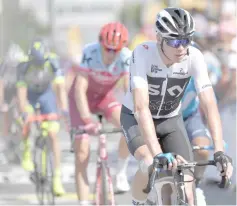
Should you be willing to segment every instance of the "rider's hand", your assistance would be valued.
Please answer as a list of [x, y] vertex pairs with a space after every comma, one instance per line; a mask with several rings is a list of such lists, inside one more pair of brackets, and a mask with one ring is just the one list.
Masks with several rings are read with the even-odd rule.
[[233, 172], [232, 159], [227, 155], [223, 152], [221, 151], [217, 151], [219, 152], [214, 153], [214, 160], [216, 163], [216, 165], [219, 171], [221, 171], [221, 176], [226, 176], [229, 180], [231, 177]]
[[175, 155], [175, 156], [171, 153], [161, 153], [157, 155], [153, 158], [155, 159], [156, 157], [159, 161], [161, 165], [162, 164], [165, 170], [167, 168], [169, 170], [176, 169], [178, 164], [181, 163], [187, 163], [187, 162], [183, 157], [179, 155]]
[[93, 122], [92, 120], [86, 120], [84, 125], [83, 128], [89, 135], [98, 135], [100, 130], [101, 130], [101, 124], [97, 122]]

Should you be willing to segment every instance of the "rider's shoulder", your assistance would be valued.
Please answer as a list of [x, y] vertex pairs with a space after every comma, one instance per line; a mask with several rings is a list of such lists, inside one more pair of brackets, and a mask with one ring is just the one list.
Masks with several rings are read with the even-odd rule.
[[136, 53], [143, 53], [141, 54], [145, 53], [148, 53], [154, 50], [155, 49], [157, 49], [156, 44], [156, 42], [154, 41], [146, 41], [148, 42], [144, 42], [140, 44], [138, 44], [134, 50]]
[[20, 61], [19, 59], [19, 64], [24, 63], [30, 62], [29, 61], [29, 56], [27, 55], [23, 55], [25, 56], [21, 57]]
[[192, 46], [190, 46], [189, 49], [189, 56], [192, 58], [196, 57], [194, 58], [198, 60], [198, 58], [202, 58], [203, 60], [203, 53], [198, 49]]
[[120, 57], [122, 60], [126, 60], [126, 59], [131, 57], [132, 52], [129, 48], [125, 47], [120, 51]]
[[50, 60], [54, 59], [58, 59], [59, 57], [56, 53], [52, 52], [47, 53], [45, 54], [45, 58], [52, 59]]
[[97, 42], [94, 42], [86, 44], [83, 48], [83, 52], [86, 53], [91, 53], [95, 51], [99, 50], [100, 44]]

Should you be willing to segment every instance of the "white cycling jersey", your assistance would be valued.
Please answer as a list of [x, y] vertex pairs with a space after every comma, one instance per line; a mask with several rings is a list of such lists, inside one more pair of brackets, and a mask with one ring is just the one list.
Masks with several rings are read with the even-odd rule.
[[185, 90], [192, 75], [194, 79], [195, 86], [197, 93], [199, 93], [208, 88], [213, 87], [208, 76], [207, 67], [202, 54], [199, 50], [191, 46], [188, 51], [189, 55], [185, 56], [182, 62], [174, 64], [168, 68], [163, 62], [160, 55], [155, 42], [145, 42], [145, 43], [138, 45], [133, 52], [130, 63], [130, 88], [127, 92], [124, 98], [123, 105], [133, 112], [134, 110], [134, 105], [132, 93], [132, 90], [136, 88], [147, 88], [149, 92], [149, 107], [153, 118], [167, 118], [175, 116], [180, 112], [182, 98]]

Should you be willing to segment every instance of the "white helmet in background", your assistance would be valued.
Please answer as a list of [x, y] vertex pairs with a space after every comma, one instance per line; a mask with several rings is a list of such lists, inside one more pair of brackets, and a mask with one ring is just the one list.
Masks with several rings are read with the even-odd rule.
[[10, 45], [5, 57], [5, 61], [12, 66], [17, 66], [17, 65], [21, 60], [25, 58], [25, 54], [23, 50], [21, 49], [19, 45], [13, 43]]

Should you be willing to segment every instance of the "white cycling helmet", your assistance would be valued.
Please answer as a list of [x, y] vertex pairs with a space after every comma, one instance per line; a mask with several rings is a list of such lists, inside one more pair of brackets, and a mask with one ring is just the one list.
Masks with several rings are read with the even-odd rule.
[[14, 66], [15, 66], [25, 57], [25, 53], [24, 52], [18, 44], [12, 43], [11, 43], [6, 54], [6, 62], [11, 65]]
[[185, 38], [190, 37], [194, 34], [195, 30], [195, 24], [193, 19], [189, 12], [185, 10], [180, 8], [175, 8], [169, 7], [165, 9], [158, 13], [156, 20], [156, 32], [160, 34], [162, 37], [172, 39], [181, 38]]

